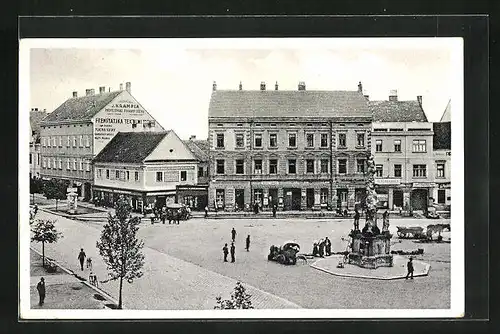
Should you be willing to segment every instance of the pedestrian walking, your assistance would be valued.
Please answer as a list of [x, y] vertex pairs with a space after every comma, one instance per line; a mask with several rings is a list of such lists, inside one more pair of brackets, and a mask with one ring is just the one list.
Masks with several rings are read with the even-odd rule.
[[34, 206], [33, 212], [34, 210], [34, 215], [36, 215], [38, 211], [38, 206], [36, 203]]
[[45, 287], [45, 282], [43, 277], [41, 277], [39, 282], [37, 285], [37, 289], [39, 296], [39, 304], [41, 307], [44, 303], [45, 296], [46, 292]]
[[78, 259], [80, 262], [82, 272], [84, 269], [84, 263], [86, 256], [86, 255], [82, 247], [81, 250], [78, 256]]
[[249, 251], [250, 243], [250, 235], [248, 235], [246, 239], [246, 249], [247, 253]]
[[224, 262], [228, 262], [227, 260], [228, 252], [229, 254], [227, 243], [226, 243], [223, 248]]
[[276, 204], [274, 204], [272, 208], [273, 219], [274, 218], [276, 218], [276, 214], [277, 210]]
[[412, 260], [414, 259], [411, 256], [407, 264], [407, 271], [406, 279], [408, 279], [409, 275], [411, 279], [413, 279], [413, 275], [414, 269]]
[[205, 217], [203, 218], [208, 218], [208, 206], [205, 206], [204, 211], [205, 209]]
[[325, 239], [325, 241], [326, 255], [329, 256], [331, 255], [331, 242], [327, 236]]
[[354, 230], [359, 230], [359, 221], [360, 215], [358, 210], [356, 207], [354, 217]]
[[235, 240], [236, 234], [237, 234], [233, 226], [231, 233], [232, 238], [232, 242], [236, 241]]
[[175, 221], [176, 219], [178, 226], [180, 222], [180, 218], [182, 214], [182, 210], [180, 209], [178, 209], [176, 214], [175, 219]]
[[166, 217], [167, 211], [165, 206], [162, 207], [161, 216], [162, 224], [165, 224]]
[[235, 242], [231, 243], [230, 251], [231, 257], [231, 262], [234, 263], [235, 261], [235, 247], [234, 243]]

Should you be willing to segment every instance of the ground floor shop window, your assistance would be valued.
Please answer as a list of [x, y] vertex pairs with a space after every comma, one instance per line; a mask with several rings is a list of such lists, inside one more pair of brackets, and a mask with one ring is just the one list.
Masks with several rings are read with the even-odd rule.
[[446, 195], [446, 190], [444, 189], [439, 189], [438, 192], [438, 202], [439, 204], [443, 204], [445, 203]]
[[328, 200], [328, 193], [329, 193], [328, 189], [324, 188], [320, 190], [320, 204], [327, 204]]
[[225, 190], [223, 189], [217, 189], [216, 192], [216, 206], [219, 210], [220, 209], [224, 208], [225, 198]]
[[263, 190], [261, 189], [254, 189], [254, 203], [259, 203], [262, 207], [263, 201]]

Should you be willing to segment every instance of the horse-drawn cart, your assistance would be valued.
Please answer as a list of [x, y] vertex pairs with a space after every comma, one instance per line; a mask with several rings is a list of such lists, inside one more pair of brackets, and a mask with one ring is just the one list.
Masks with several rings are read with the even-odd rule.
[[274, 246], [274, 245], [270, 247], [270, 252], [268, 256], [268, 261], [275, 261], [281, 264], [290, 265], [290, 264], [295, 265], [297, 261], [297, 254], [300, 250], [300, 246], [294, 242], [285, 242], [282, 247]]
[[426, 237], [426, 236], [423, 231], [423, 227], [405, 227], [397, 226], [397, 234], [399, 238], [404, 239], [421, 239]]

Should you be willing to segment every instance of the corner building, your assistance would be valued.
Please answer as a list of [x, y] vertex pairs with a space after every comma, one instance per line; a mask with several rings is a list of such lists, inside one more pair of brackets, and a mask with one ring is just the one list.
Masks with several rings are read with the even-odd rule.
[[78, 97], [77, 92], [73, 92], [73, 96], [45, 117], [40, 124], [41, 152], [42, 165], [40, 172], [42, 178], [47, 179], [53, 178], [67, 181], [78, 189], [78, 194], [85, 200], [89, 200], [92, 195], [93, 171], [92, 160], [111, 140], [119, 132], [163, 131], [164, 130], [131, 94], [131, 83], [127, 81], [125, 91], [121, 83], [118, 91], [106, 91], [105, 87], [99, 87], [99, 94], [95, 94], [95, 89], [86, 89], [86, 96]]
[[259, 90], [244, 90], [241, 84], [238, 90], [218, 90], [214, 82], [209, 109], [209, 164], [210, 178], [208, 196], [209, 209], [225, 210], [229, 211], [249, 209], [257, 202], [263, 210], [270, 210], [273, 204], [277, 204], [279, 210], [304, 210], [345, 208], [352, 210], [356, 202], [364, 197], [366, 160], [370, 153], [370, 142], [372, 115], [360, 84], [357, 91], [307, 91], [304, 82], [300, 82], [296, 91], [279, 91], [277, 82], [273, 90], [266, 90], [266, 84], [262, 82]]

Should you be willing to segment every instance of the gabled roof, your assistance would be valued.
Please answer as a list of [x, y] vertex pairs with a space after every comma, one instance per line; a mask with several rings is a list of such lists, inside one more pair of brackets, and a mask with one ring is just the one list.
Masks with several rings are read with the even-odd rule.
[[48, 115], [46, 112], [42, 111], [31, 111], [30, 114], [30, 123], [32, 131], [36, 132], [38, 135], [40, 132], [40, 124], [44, 118]]
[[336, 117], [340, 116], [345, 117], [367, 117], [371, 118], [371, 114], [364, 96], [359, 91], [309, 91], [305, 90], [297, 91], [261, 90], [254, 91], [238, 90], [217, 90], [212, 93], [209, 108], [209, 117], [312, 117], [316, 116], [323, 117]]
[[113, 92], [109, 92], [87, 96], [72, 98], [67, 100], [52, 112], [44, 119], [43, 123], [48, 123], [66, 121], [89, 121], [100, 111], [114, 99], [125, 91], [117, 91]]
[[373, 122], [428, 122], [426, 115], [418, 101], [368, 101], [369, 107], [373, 115]]
[[160, 132], [120, 132], [114, 136], [112, 140], [108, 143], [94, 159], [94, 162], [131, 163], [140, 163], [146, 159], [154, 150], [170, 131], [164, 131]]
[[451, 120], [451, 100], [449, 100], [444, 112], [443, 113], [442, 118], [441, 116], [440, 122], [450, 122]]
[[433, 149], [451, 149], [451, 122], [441, 122], [439, 123], [433, 123], [433, 130], [434, 134], [433, 141]]
[[209, 160], [209, 154], [208, 156], [209, 148], [208, 140], [183, 140], [183, 142], [195, 156], [199, 161], [203, 161], [204, 162]]

